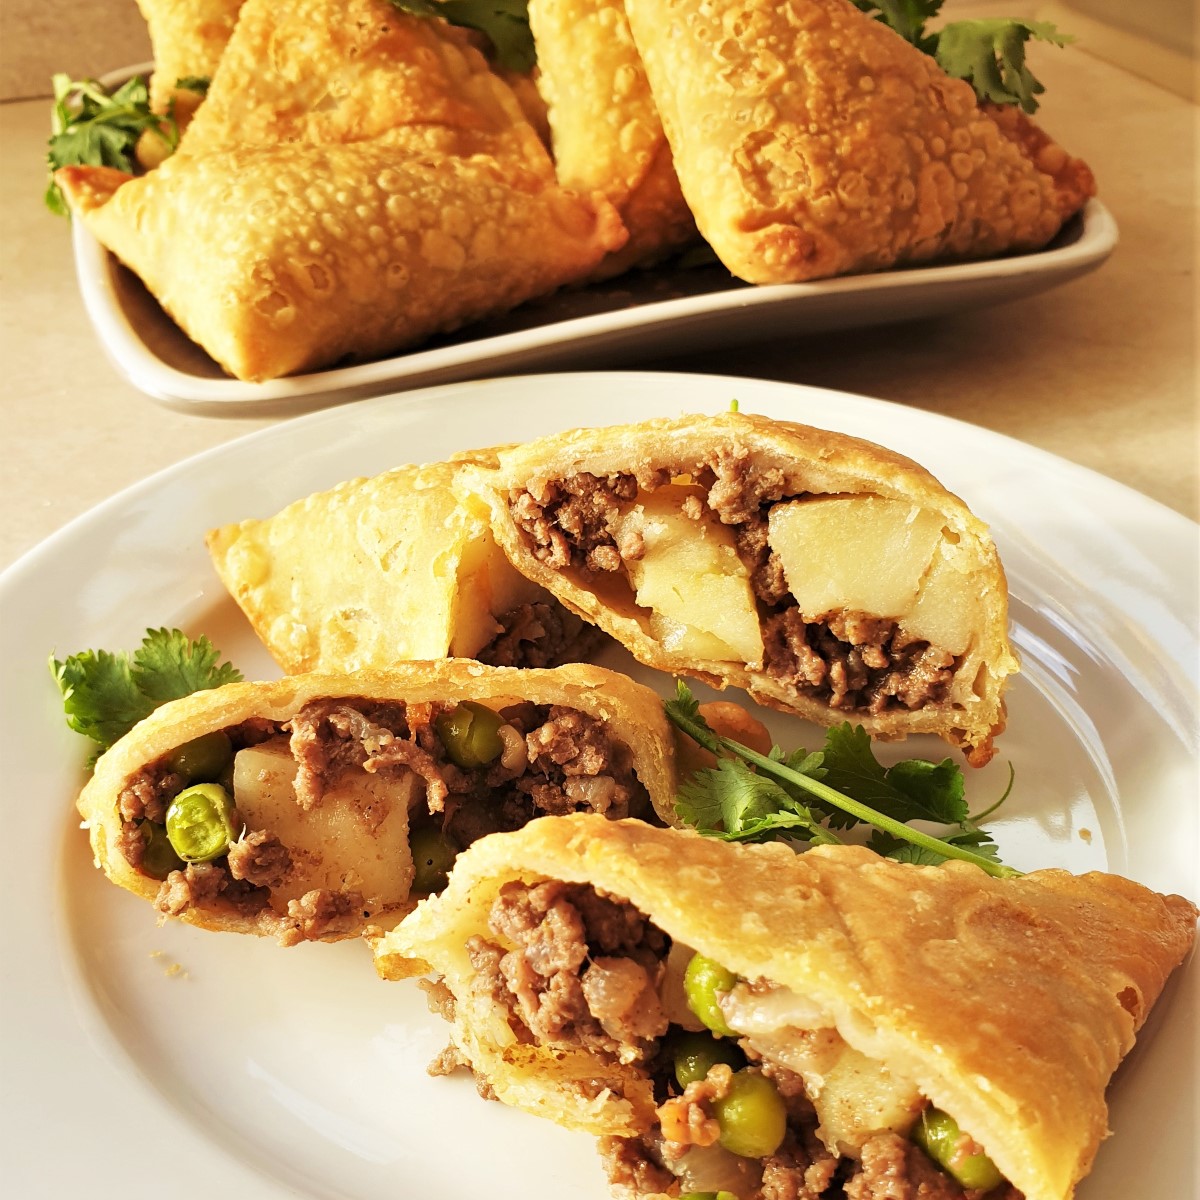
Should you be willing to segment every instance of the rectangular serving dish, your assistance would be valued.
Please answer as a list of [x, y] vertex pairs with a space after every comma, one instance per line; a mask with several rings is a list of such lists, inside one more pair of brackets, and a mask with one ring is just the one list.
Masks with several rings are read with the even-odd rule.
[[[1093, 199], [1044, 250], [982, 261], [939, 264], [790, 285], [750, 286], [735, 279], [720, 265], [635, 271], [605, 283], [560, 291], [395, 356], [259, 383], [233, 380], [168, 317], [138, 279], [76, 222], [72, 233], [76, 268], [85, 307], [112, 362], [136, 388], [170, 407], [206, 415], [290, 415], [356, 399], [446, 382], [535, 370], [627, 367], [644, 358], [946, 314], [1023, 298], [1067, 282], [1101, 265], [1117, 244], [1116, 222], [1103, 204]], [[116, 84], [151, 68], [146, 63], [106, 77], [105, 84]]]

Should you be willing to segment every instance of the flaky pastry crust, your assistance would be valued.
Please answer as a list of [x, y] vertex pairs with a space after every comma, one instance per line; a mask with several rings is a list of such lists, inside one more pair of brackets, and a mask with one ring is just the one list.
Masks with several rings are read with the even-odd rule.
[[289, 674], [313, 671], [353, 673], [412, 660], [473, 656], [500, 626], [485, 628], [488, 614], [500, 615], [522, 603], [553, 602], [547, 593], [514, 571], [492, 540], [487, 507], [475, 496], [456, 497], [452, 484], [467, 461], [494, 465], [494, 454], [486, 452], [445, 463], [400, 467], [376, 477], [351, 480], [304, 498], [266, 519], [249, 519], [211, 531], [206, 540], [217, 573], [274, 659]]
[[615, 205], [630, 233], [628, 244], [601, 264], [594, 276], [614, 275], [633, 265], [646, 265], [698, 239], [694, 220], [680, 190], [666, 137], [620, 0], [530, 0], [529, 17], [538, 53], [537, 86], [546, 101], [557, 177], [562, 186], [586, 193], [600, 191]]

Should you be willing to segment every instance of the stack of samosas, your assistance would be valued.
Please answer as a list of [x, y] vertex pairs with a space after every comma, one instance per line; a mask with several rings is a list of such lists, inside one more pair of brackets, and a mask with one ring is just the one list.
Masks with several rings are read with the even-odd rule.
[[538, 66], [526, 77], [493, 66], [483, 37], [434, 17], [413, 16], [386, 0], [142, 0], [158, 59], [151, 99], [166, 110], [176, 80], [212, 71], [211, 87], [172, 157], [140, 178], [102, 167], [63, 167], [56, 176], [74, 211], [101, 242], [138, 275], [185, 332], [238, 379], [263, 380], [392, 353], [559, 288], [657, 262], [703, 237], [734, 276], [754, 284], [789, 283], [934, 259], [977, 257], [1042, 248], [1095, 191], [1091, 173], [1015, 108], [979, 103], [969, 83], [946, 76], [935, 60], [844, 0], [529, 0]]

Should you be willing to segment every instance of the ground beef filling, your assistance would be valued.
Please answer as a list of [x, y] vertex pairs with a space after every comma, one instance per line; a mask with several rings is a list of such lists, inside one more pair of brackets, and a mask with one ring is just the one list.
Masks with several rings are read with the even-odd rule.
[[475, 986], [509, 1013], [510, 1024], [523, 1040], [574, 1046], [616, 1056], [623, 1062], [644, 1061], [656, 1052], [656, 1041], [666, 1032], [668, 1024], [657, 995], [669, 946], [666, 937], [626, 902], [611, 898], [588, 886], [550, 881], [538, 884], [509, 883], [503, 887], [489, 914], [489, 928], [496, 941], [474, 935], [466, 946], [475, 971]]
[[[426, 811], [412, 822], [437, 821], [460, 847], [499, 829], [516, 829], [541, 814], [593, 811], [616, 817], [650, 815], [649, 797], [633, 771], [631, 753], [598, 720], [568, 707], [518, 704], [502, 711], [504, 752], [491, 764], [468, 772], [449, 762], [434, 723], [455, 705], [386, 703], [351, 698], [313, 701], [286, 724], [256, 720], [226, 730], [235, 752], [274, 737], [290, 735], [289, 746], [296, 763], [296, 803], [309, 810], [321, 803], [326, 790], [347, 772], [412, 770], [422, 777]], [[287, 880], [295, 865], [289, 849], [270, 831], [246, 829], [225, 855], [209, 863], [193, 864], [171, 872], [162, 882], [155, 902], [162, 913], [177, 916], [191, 908], [232, 912], [245, 917], [269, 916], [271, 890]], [[126, 782], [117, 800], [123, 823], [116, 842], [128, 863], [143, 874], [148, 830], [161, 827], [170, 802], [187, 784], [162, 761], [143, 768]], [[364, 919], [362, 895], [321, 888], [288, 902], [283, 936], [296, 941], [350, 932]], [[368, 806], [357, 814], [372, 829], [387, 817]]]
[[600, 633], [556, 602], [529, 602], [497, 617], [500, 629], [489, 643], [473, 656], [488, 665], [528, 668], [545, 668], [585, 659], [599, 640]]
[[[719, 448], [708, 460], [692, 467], [603, 476], [583, 472], [557, 480], [533, 480], [527, 488], [510, 491], [509, 510], [536, 557], [554, 569], [570, 568], [592, 577], [614, 573], [643, 555], [640, 540], [621, 536], [621, 516], [641, 490], [652, 491], [678, 475], [688, 475], [706, 491], [708, 508], [733, 529], [737, 550], [748, 570], [758, 605], [764, 645], [764, 670], [789, 690], [820, 700], [836, 710], [874, 714], [900, 709], [912, 711], [944, 702], [957, 664], [955, 657], [923, 641], [907, 642], [893, 621], [878, 620], [859, 613], [802, 615], [788, 591], [781, 562], [768, 545], [768, 516], [771, 505], [789, 499], [782, 470], [756, 470], [745, 447]], [[698, 500], [687, 513], [696, 519], [702, 514]]]

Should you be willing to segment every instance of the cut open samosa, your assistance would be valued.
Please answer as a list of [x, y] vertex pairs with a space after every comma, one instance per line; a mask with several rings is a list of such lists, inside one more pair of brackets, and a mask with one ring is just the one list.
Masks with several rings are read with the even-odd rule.
[[472, 482], [492, 503], [494, 535], [518, 570], [623, 643], [648, 666], [748, 689], [756, 700], [827, 725], [850, 719], [883, 740], [930, 732], [961, 746], [973, 764], [986, 763], [1004, 723], [1003, 689], [1017, 665], [1007, 638], [1007, 585], [986, 527], [929, 473], [906, 458], [859, 439], [750, 414], [726, 413], [563, 433], [499, 452], [496, 470], [473, 469]]
[[[452, 487], [468, 457], [448, 463], [401, 467], [374, 478], [353, 480], [295, 502], [271, 518], [247, 520], [212, 531], [206, 540], [216, 571], [270, 653], [286, 672], [356, 672], [413, 660], [449, 657], [475, 658], [499, 666], [552, 666], [584, 657], [597, 637], [595, 630], [514, 569], [492, 539], [486, 504], [468, 494], [457, 498]], [[469, 457], [478, 464], [495, 460], [483, 452]]]
[[458, 859], [446, 891], [426, 901], [375, 947], [382, 974], [399, 977], [426, 964], [440, 977], [438, 1009], [452, 1021], [452, 1050], [500, 1100], [602, 1138], [615, 1194], [626, 1198], [726, 1192], [744, 1200], [797, 1196], [875, 1200], [903, 1196], [942, 1200], [1068, 1200], [1107, 1132], [1106, 1087], [1168, 979], [1195, 940], [1196, 907], [1113, 875], [1049, 870], [998, 880], [963, 862], [933, 867], [882, 859], [864, 847], [820, 846], [798, 856], [780, 844], [737, 846], [677, 830], [570, 815], [483, 840]]
[[629, 22], [669, 141], [682, 190], [705, 238], [731, 273], [754, 284], [787, 283], [938, 258], [969, 258], [1043, 247], [1096, 190], [1092, 174], [1012, 106], [981, 104], [969, 82], [948, 76], [934, 59], [846, 0], [626, 0]]
[[78, 801], [97, 863], [112, 881], [154, 903], [161, 913], [204, 928], [275, 936], [284, 943], [359, 935], [369, 926], [387, 926], [443, 880], [456, 851], [489, 832], [517, 827], [540, 814], [587, 810], [612, 817], [671, 818], [675, 781], [665, 717], [656, 694], [618, 674], [588, 665], [525, 671], [457, 659], [352, 676], [309, 674], [272, 682], [230, 684], [163, 705], [103, 755]]

